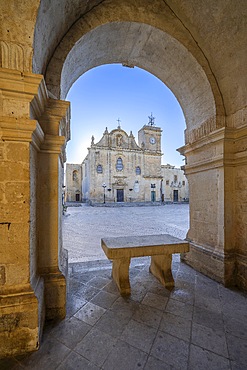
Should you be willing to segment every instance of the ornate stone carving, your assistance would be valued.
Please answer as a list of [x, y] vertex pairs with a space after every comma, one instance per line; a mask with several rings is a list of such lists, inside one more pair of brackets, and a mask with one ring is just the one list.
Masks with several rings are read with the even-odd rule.
[[0, 64], [2, 68], [13, 69], [21, 71], [31, 72], [32, 70], [32, 51], [31, 47], [24, 47], [23, 45], [4, 41], [0, 41]]
[[190, 131], [186, 130], [185, 131], [185, 142], [186, 144], [190, 144], [198, 140], [203, 137], [207, 136], [210, 133], [216, 130], [225, 126], [225, 117], [219, 116], [213, 116], [215, 117], [211, 117], [207, 120], [201, 124], [201, 126]]
[[246, 107], [242, 109], [233, 114], [228, 117], [227, 118], [227, 127], [233, 127], [237, 128], [246, 125], [247, 121], [247, 107]]

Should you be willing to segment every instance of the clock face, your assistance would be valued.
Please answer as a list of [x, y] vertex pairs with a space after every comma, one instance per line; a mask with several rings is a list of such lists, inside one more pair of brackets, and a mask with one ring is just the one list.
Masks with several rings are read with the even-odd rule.
[[155, 144], [156, 142], [156, 141], [155, 137], [150, 137], [149, 141], [150, 141], [151, 144]]

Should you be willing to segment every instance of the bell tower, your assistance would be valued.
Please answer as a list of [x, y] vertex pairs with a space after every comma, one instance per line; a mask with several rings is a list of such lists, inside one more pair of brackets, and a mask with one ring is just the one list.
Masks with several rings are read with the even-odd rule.
[[143, 126], [138, 132], [138, 143], [141, 148], [145, 149], [150, 151], [161, 152], [161, 135], [162, 131], [161, 128], [155, 126], [154, 119], [155, 121], [155, 117], [153, 117], [152, 112], [150, 117], [149, 115], [149, 120], [148, 124]]

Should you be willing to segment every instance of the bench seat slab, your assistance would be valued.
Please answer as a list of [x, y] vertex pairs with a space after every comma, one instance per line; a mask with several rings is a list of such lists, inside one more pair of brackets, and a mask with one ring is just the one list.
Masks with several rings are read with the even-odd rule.
[[117, 285], [119, 290], [122, 295], [126, 295], [131, 293], [129, 277], [129, 270], [130, 260], [132, 257], [151, 256], [151, 262], [149, 270], [165, 287], [169, 289], [174, 287], [174, 281], [171, 270], [172, 256], [173, 253], [183, 253], [189, 251], [189, 243], [167, 234], [162, 234], [160, 235], [132, 236], [122, 237], [114, 237], [101, 239], [101, 245], [107, 257], [113, 261], [112, 272], [112, 276]]

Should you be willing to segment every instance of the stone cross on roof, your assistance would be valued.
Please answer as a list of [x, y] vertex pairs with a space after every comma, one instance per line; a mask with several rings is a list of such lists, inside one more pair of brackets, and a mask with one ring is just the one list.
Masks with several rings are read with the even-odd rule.
[[118, 124], [118, 129], [121, 129], [120, 122], [122, 121], [118, 118], [117, 120]]

